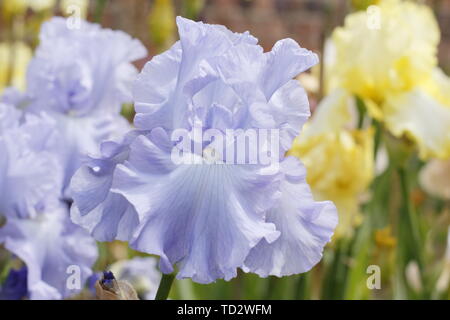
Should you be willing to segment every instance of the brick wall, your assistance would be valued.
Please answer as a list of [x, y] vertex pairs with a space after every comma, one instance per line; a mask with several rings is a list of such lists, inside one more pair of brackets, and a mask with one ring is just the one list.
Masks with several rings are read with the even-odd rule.
[[[259, 38], [262, 45], [266, 50], [270, 49], [274, 42], [281, 38], [290, 37], [296, 40], [304, 47], [320, 52], [324, 35], [329, 35], [331, 30], [342, 23], [345, 16], [349, 11], [349, 1], [345, 0], [208, 0], [201, 16], [206, 22], [223, 24], [236, 31], [250, 30], [255, 36]], [[450, 0], [429, 0], [424, 2], [431, 6], [436, 13], [442, 34], [442, 38], [439, 50], [439, 58], [441, 66], [450, 74]]]
[[[324, 37], [329, 34], [334, 27], [341, 24], [345, 16], [349, 11], [349, 0], [204, 0], [205, 6], [198, 17], [206, 22], [223, 24], [235, 31], [243, 31], [248, 30], [258, 38], [265, 49], [269, 50], [276, 40], [287, 37], [295, 38], [302, 46], [320, 52]], [[121, 29], [140, 39], [150, 50], [150, 55], [157, 54], [156, 50], [152, 45], [149, 35], [148, 18], [154, 0], [108, 0], [101, 21], [103, 25], [117, 29]], [[439, 22], [442, 34], [442, 39], [439, 49], [439, 57], [441, 66], [450, 74], [450, 0], [416, 0], [429, 4], [434, 10]], [[7, 29], [0, 14], [0, 40], [4, 40]], [[172, 0], [178, 15], [185, 0]], [[90, 0], [90, 21], [94, 17], [96, 1]]]

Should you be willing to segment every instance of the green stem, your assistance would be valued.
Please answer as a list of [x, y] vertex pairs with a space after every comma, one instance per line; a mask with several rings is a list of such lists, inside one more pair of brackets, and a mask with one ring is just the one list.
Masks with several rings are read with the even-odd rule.
[[94, 20], [96, 23], [100, 23], [103, 15], [103, 12], [106, 6], [106, 0], [97, 0], [97, 2], [95, 10]]
[[13, 266], [12, 260], [10, 257], [5, 263], [1, 271], [0, 272], [0, 285], [6, 279], [9, 273]]
[[400, 215], [399, 228], [399, 245], [402, 243], [400, 250], [399, 248], [400, 260], [397, 264], [400, 278], [403, 284], [399, 283], [406, 292], [408, 298], [426, 298], [427, 293], [423, 291], [417, 297], [415, 292], [411, 290], [410, 286], [407, 281], [405, 272], [408, 264], [411, 260], [415, 260], [418, 265], [420, 272], [420, 279], [423, 287], [425, 285], [424, 268], [424, 263], [422, 245], [419, 222], [410, 197], [410, 189], [407, 171], [404, 166], [398, 168], [403, 205]]
[[276, 293], [276, 290], [279, 279], [277, 277], [273, 276], [269, 276], [269, 277], [267, 280], [267, 285], [264, 299], [267, 300], [273, 299]]
[[322, 299], [331, 300], [342, 299], [346, 289], [346, 282], [347, 276], [349, 269], [346, 261], [348, 257], [351, 247], [350, 239], [344, 238], [339, 240], [336, 244], [336, 248], [331, 263], [327, 268], [325, 277], [323, 282], [322, 295]]
[[373, 151], [374, 157], [375, 161], [376, 160], [379, 148], [381, 143], [382, 133], [382, 128], [381, 123], [375, 120], [374, 119], [373, 124], [375, 128], [374, 147], [374, 153]]
[[417, 264], [418, 262], [419, 267], [423, 267], [423, 262], [421, 258], [421, 241], [419, 225], [411, 200], [409, 186], [408, 176], [405, 168], [399, 168], [398, 170], [400, 178], [401, 189], [405, 215], [404, 217], [409, 227], [413, 242], [414, 250], [412, 251], [416, 253]]
[[313, 271], [309, 271], [298, 276], [295, 287], [294, 288], [295, 290], [294, 295], [294, 299], [299, 300], [304, 300], [309, 299], [309, 295], [311, 291], [311, 272]]
[[363, 126], [366, 113], [366, 107], [365, 103], [362, 99], [357, 96], [355, 96], [357, 109], [358, 109], [358, 122], [357, 127], [358, 129], [362, 129]]
[[156, 296], [155, 300], [167, 300], [171, 287], [175, 278], [175, 274], [163, 274]]

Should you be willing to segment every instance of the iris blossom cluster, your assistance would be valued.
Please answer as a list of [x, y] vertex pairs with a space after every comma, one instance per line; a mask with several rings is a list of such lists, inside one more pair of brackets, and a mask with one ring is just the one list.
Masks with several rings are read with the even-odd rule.
[[[0, 292], [10, 298], [61, 299], [77, 294], [92, 274], [91, 268], [97, 258], [96, 241], [127, 240], [131, 248], [160, 257], [159, 270], [165, 274], [177, 271], [177, 278], [191, 278], [198, 283], [209, 283], [221, 278], [228, 280], [236, 276], [238, 268], [264, 277], [274, 275], [279, 277], [308, 271], [321, 260], [323, 247], [329, 242], [337, 223], [336, 207], [329, 201], [315, 202], [306, 180], [306, 169], [296, 157], [284, 156], [310, 115], [308, 99], [304, 89], [293, 78], [318, 62], [317, 56], [290, 39], [279, 40], [266, 54], [249, 33], [234, 33], [221, 26], [198, 23], [179, 17], [177, 21], [180, 38], [169, 50], [149, 61], [139, 75], [132, 62], [146, 56], [146, 51], [140, 42], [119, 31], [112, 31], [83, 21], [77, 29], [61, 18], [53, 18], [42, 26], [39, 45], [27, 71], [27, 87], [24, 93], [9, 87], [0, 100], [0, 213], [6, 222], [0, 229], [0, 243], [24, 264], [22, 271], [10, 270], [10, 284]], [[243, 163], [232, 163], [222, 155], [218, 137], [199, 142], [191, 132], [213, 130], [220, 136], [231, 130], [240, 133], [230, 139], [233, 143], [252, 132], [273, 130], [278, 140], [257, 136], [257, 154], [270, 153], [272, 163], [251, 162], [246, 155]], [[174, 150], [179, 150], [181, 143], [173, 136], [184, 129], [195, 149], [182, 157], [197, 161], [180, 163], [173, 161]], [[122, 104], [134, 101], [136, 113], [133, 129], [120, 114]], [[78, 270], [82, 279], [79, 289], [67, 284], [71, 270]], [[244, 150], [237, 148], [235, 156], [239, 158]], [[217, 161], [209, 161], [210, 151]], [[155, 271], [155, 282], [160, 274]]]
[[[97, 240], [106, 241], [117, 239], [128, 241], [132, 249], [160, 256], [159, 269], [164, 273], [173, 273], [177, 266], [177, 278], [191, 278], [198, 283], [209, 283], [221, 278], [228, 280], [236, 276], [238, 268], [264, 277], [269, 275], [284, 276], [308, 271], [321, 259], [323, 248], [330, 239], [337, 222], [336, 208], [330, 201], [316, 202], [305, 180], [306, 174], [303, 164], [295, 157], [284, 156], [310, 114], [308, 100], [304, 90], [293, 78], [318, 62], [317, 56], [290, 39], [279, 40], [270, 52], [264, 53], [254, 37], [247, 33], [234, 33], [221, 26], [210, 25], [178, 17], [177, 22], [180, 39], [167, 51], [148, 62], [134, 82], [133, 96], [136, 113], [134, 124], [137, 130], [132, 130], [120, 140], [101, 143], [101, 157], [92, 157], [75, 173], [70, 186], [74, 201], [71, 211], [72, 220], [87, 229]], [[276, 155], [278, 170], [271, 170], [270, 165], [255, 163], [232, 164], [221, 157], [215, 140], [201, 144], [200, 151], [187, 155], [198, 160], [194, 163], [175, 163], [170, 156], [180, 141], [172, 139], [173, 132], [183, 129], [191, 133], [195, 128], [203, 130], [213, 129], [223, 134], [229, 129], [244, 130], [273, 129], [280, 133], [279, 149]], [[205, 155], [211, 150], [218, 151], [220, 161], [211, 163]]]
[[89, 233], [71, 221], [69, 211], [72, 196], [67, 189], [67, 184], [76, 168], [80, 166], [86, 154], [99, 152], [98, 146], [101, 141], [121, 134], [128, 129], [127, 122], [119, 115], [121, 104], [131, 100], [130, 85], [137, 71], [130, 62], [147, 54], [140, 42], [119, 31], [105, 30], [96, 25], [83, 22], [79, 29], [69, 29], [65, 19], [54, 18], [42, 26], [39, 45], [27, 71], [27, 89], [24, 94], [12, 89], [6, 90], [0, 105], [0, 212], [7, 222], [0, 230], [0, 242], [15, 256], [22, 260], [27, 267], [26, 296], [32, 299], [61, 299], [77, 293], [81, 288], [73, 288], [66, 284], [72, 265], [78, 269], [82, 285], [92, 272], [91, 267], [97, 259], [96, 243]]

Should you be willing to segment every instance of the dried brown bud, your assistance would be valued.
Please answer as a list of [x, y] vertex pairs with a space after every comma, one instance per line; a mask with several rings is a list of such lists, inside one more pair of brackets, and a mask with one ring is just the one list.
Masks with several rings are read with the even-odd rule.
[[102, 300], [139, 300], [136, 292], [132, 286], [126, 281], [116, 280], [112, 272], [104, 272], [103, 278], [97, 281], [95, 285], [97, 299]]

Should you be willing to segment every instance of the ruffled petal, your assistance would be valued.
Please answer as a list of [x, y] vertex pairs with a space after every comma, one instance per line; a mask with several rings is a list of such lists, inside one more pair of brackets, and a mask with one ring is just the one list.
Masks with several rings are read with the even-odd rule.
[[35, 216], [46, 209], [47, 205], [58, 202], [62, 184], [62, 168], [55, 151], [59, 140], [54, 122], [46, 117], [39, 117], [32, 115], [27, 115], [17, 124], [4, 131], [0, 136], [0, 181], [0, 212], [8, 217], [24, 217]]
[[276, 124], [275, 127], [280, 128], [280, 148], [281, 155], [284, 155], [286, 151], [290, 149], [294, 140], [299, 134], [303, 126], [309, 118], [311, 113], [307, 94], [301, 85], [295, 80], [290, 80], [273, 94], [268, 104], [270, 112]]
[[70, 222], [66, 209], [61, 207], [52, 212], [33, 219], [23, 219], [9, 218], [7, 223], [0, 231], [0, 240], [8, 250], [15, 254], [28, 266], [28, 289], [31, 299], [61, 299], [78, 293], [81, 288], [71, 289], [66, 285], [69, 274], [68, 267], [73, 266], [79, 267], [82, 286], [91, 273], [91, 268], [97, 257], [97, 250], [95, 242], [85, 231]]
[[[277, 195], [276, 175], [262, 175], [259, 168], [252, 166], [202, 165], [175, 165], [171, 162], [170, 153], [159, 148], [157, 143], [142, 135], [132, 143], [129, 160], [123, 165], [117, 165], [112, 191], [122, 194], [134, 205], [140, 216], [140, 224], [130, 245], [137, 250], [161, 256], [160, 268], [163, 273], [173, 272], [173, 264], [178, 264], [179, 269], [178, 278], [192, 278], [195, 282], [208, 283], [220, 278], [231, 279], [236, 275], [236, 268], [241, 266], [250, 249], [264, 237], [270, 242], [277, 238], [278, 234], [273, 224], [265, 222], [263, 212], [270, 207]], [[161, 166], [166, 170], [153, 170]], [[165, 152], [165, 161], [162, 156]]]
[[257, 40], [248, 33], [239, 34], [231, 32], [222, 26], [206, 24], [189, 20], [181, 17], [177, 17], [177, 24], [180, 37], [180, 41], [174, 44], [171, 49], [160, 55], [156, 56], [146, 64], [143, 71], [135, 82], [134, 89], [134, 95], [136, 110], [135, 124], [138, 129], [149, 130], [158, 127], [162, 127], [167, 130], [177, 129], [187, 126], [188, 104], [185, 95], [186, 85], [194, 79], [205, 76], [204, 68], [208, 68], [208, 61], [215, 57], [219, 57], [234, 46], [243, 45], [260, 48], [256, 46]]
[[[60, 145], [58, 152], [60, 159], [64, 165], [64, 189], [68, 187], [71, 178], [75, 172], [84, 162], [88, 160], [88, 156], [100, 156], [100, 146], [102, 142], [111, 139], [118, 139], [124, 135], [131, 128], [126, 119], [119, 115], [109, 114], [105, 114], [100, 117], [67, 117], [63, 115], [55, 115], [53, 116], [57, 119], [61, 140], [65, 142]], [[65, 194], [68, 198], [71, 196], [66, 189]]]
[[134, 122], [135, 126], [140, 129], [146, 130], [158, 127], [163, 127], [168, 129], [172, 127], [171, 119], [173, 107], [170, 104], [170, 99], [177, 86], [177, 76], [179, 72], [182, 55], [181, 46], [178, 41], [168, 51], [154, 57], [146, 64], [134, 83], [133, 92], [136, 114]]
[[351, 104], [352, 98], [349, 92], [343, 89], [336, 89], [323, 99], [317, 107], [313, 117], [312, 118], [309, 123], [308, 129], [305, 129], [302, 133], [303, 138], [320, 135], [320, 134], [337, 133], [346, 128], [350, 128], [349, 124], [351, 124], [353, 119], [351, 110], [352, 102]]
[[277, 41], [270, 52], [266, 53], [266, 65], [264, 69], [264, 75], [261, 77], [263, 90], [268, 101], [277, 90], [298, 75], [316, 65], [319, 61], [317, 54], [299, 46], [299, 44], [290, 38]]
[[280, 233], [280, 237], [272, 243], [262, 240], [250, 253], [245, 262], [245, 271], [256, 273], [264, 278], [270, 275], [281, 277], [308, 271], [321, 260], [324, 247], [330, 240], [338, 220], [336, 208], [331, 201], [316, 202], [313, 198], [309, 187], [305, 179], [305, 170], [301, 163], [293, 157], [289, 157], [282, 163], [282, 170], [285, 175], [280, 187], [281, 195], [278, 203], [268, 212], [266, 220], [275, 224]]
[[68, 28], [66, 19], [55, 17], [43, 24], [40, 36], [40, 44], [33, 59], [30, 64], [27, 76], [28, 92], [33, 100], [31, 108], [35, 110], [44, 110], [79, 116], [85, 116], [93, 113], [106, 112], [118, 113], [122, 104], [131, 101], [131, 85], [134, 78], [137, 74], [137, 70], [130, 62], [146, 56], [146, 48], [137, 40], [132, 38], [124, 32], [103, 29], [98, 25], [82, 21], [79, 29]]
[[392, 1], [380, 1], [377, 7], [381, 22], [373, 28], [367, 28], [371, 20], [376, 23], [376, 19], [372, 20], [369, 13], [363, 10], [354, 12], [346, 17], [344, 26], [336, 28], [332, 35], [333, 49], [335, 56], [332, 63], [327, 67], [325, 77], [331, 86], [339, 85], [364, 100], [374, 103], [374, 107], [368, 109], [372, 116], [383, 118], [382, 110], [376, 109], [375, 105], [379, 107], [387, 95], [411, 90], [429, 77], [432, 70], [437, 64], [437, 52], [440, 36], [439, 27], [432, 10], [428, 6], [408, 1], [390, 0]]
[[134, 208], [123, 196], [116, 194], [110, 192], [113, 174], [116, 165], [128, 157], [129, 149], [129, 144], [135, 137], [135, 132], [131, 132], [121, 143], [109, 142], [102, 143], [102, 153], [103, 157], [99, 159], [91, 159], [76, 172], [71, 181], [70, 188], [70, 192], [73, 198], [74, 202], [71, 209], [71, 215], [72, 221], [88, 230], [94, 238], [100, 241], [106, 241], [119, 240], [128, 241], [138, 223], [138, 217]]
[[19, 126], [21, 117], [22, 117], [23, 112], [20, 110], [14, 107], [12, 104], [0, 102], [0, 135], [1, 135], [8, 129]]
[[405, 135], [417, 142], [421, 158], [435, 157], [445, 159], [450, 157], [450, 107], [442, 104], [424, 91], [417, 89], [410, 92], [389, 97], [384, 105], [386, 125], [393, 134], [399, 137]]

